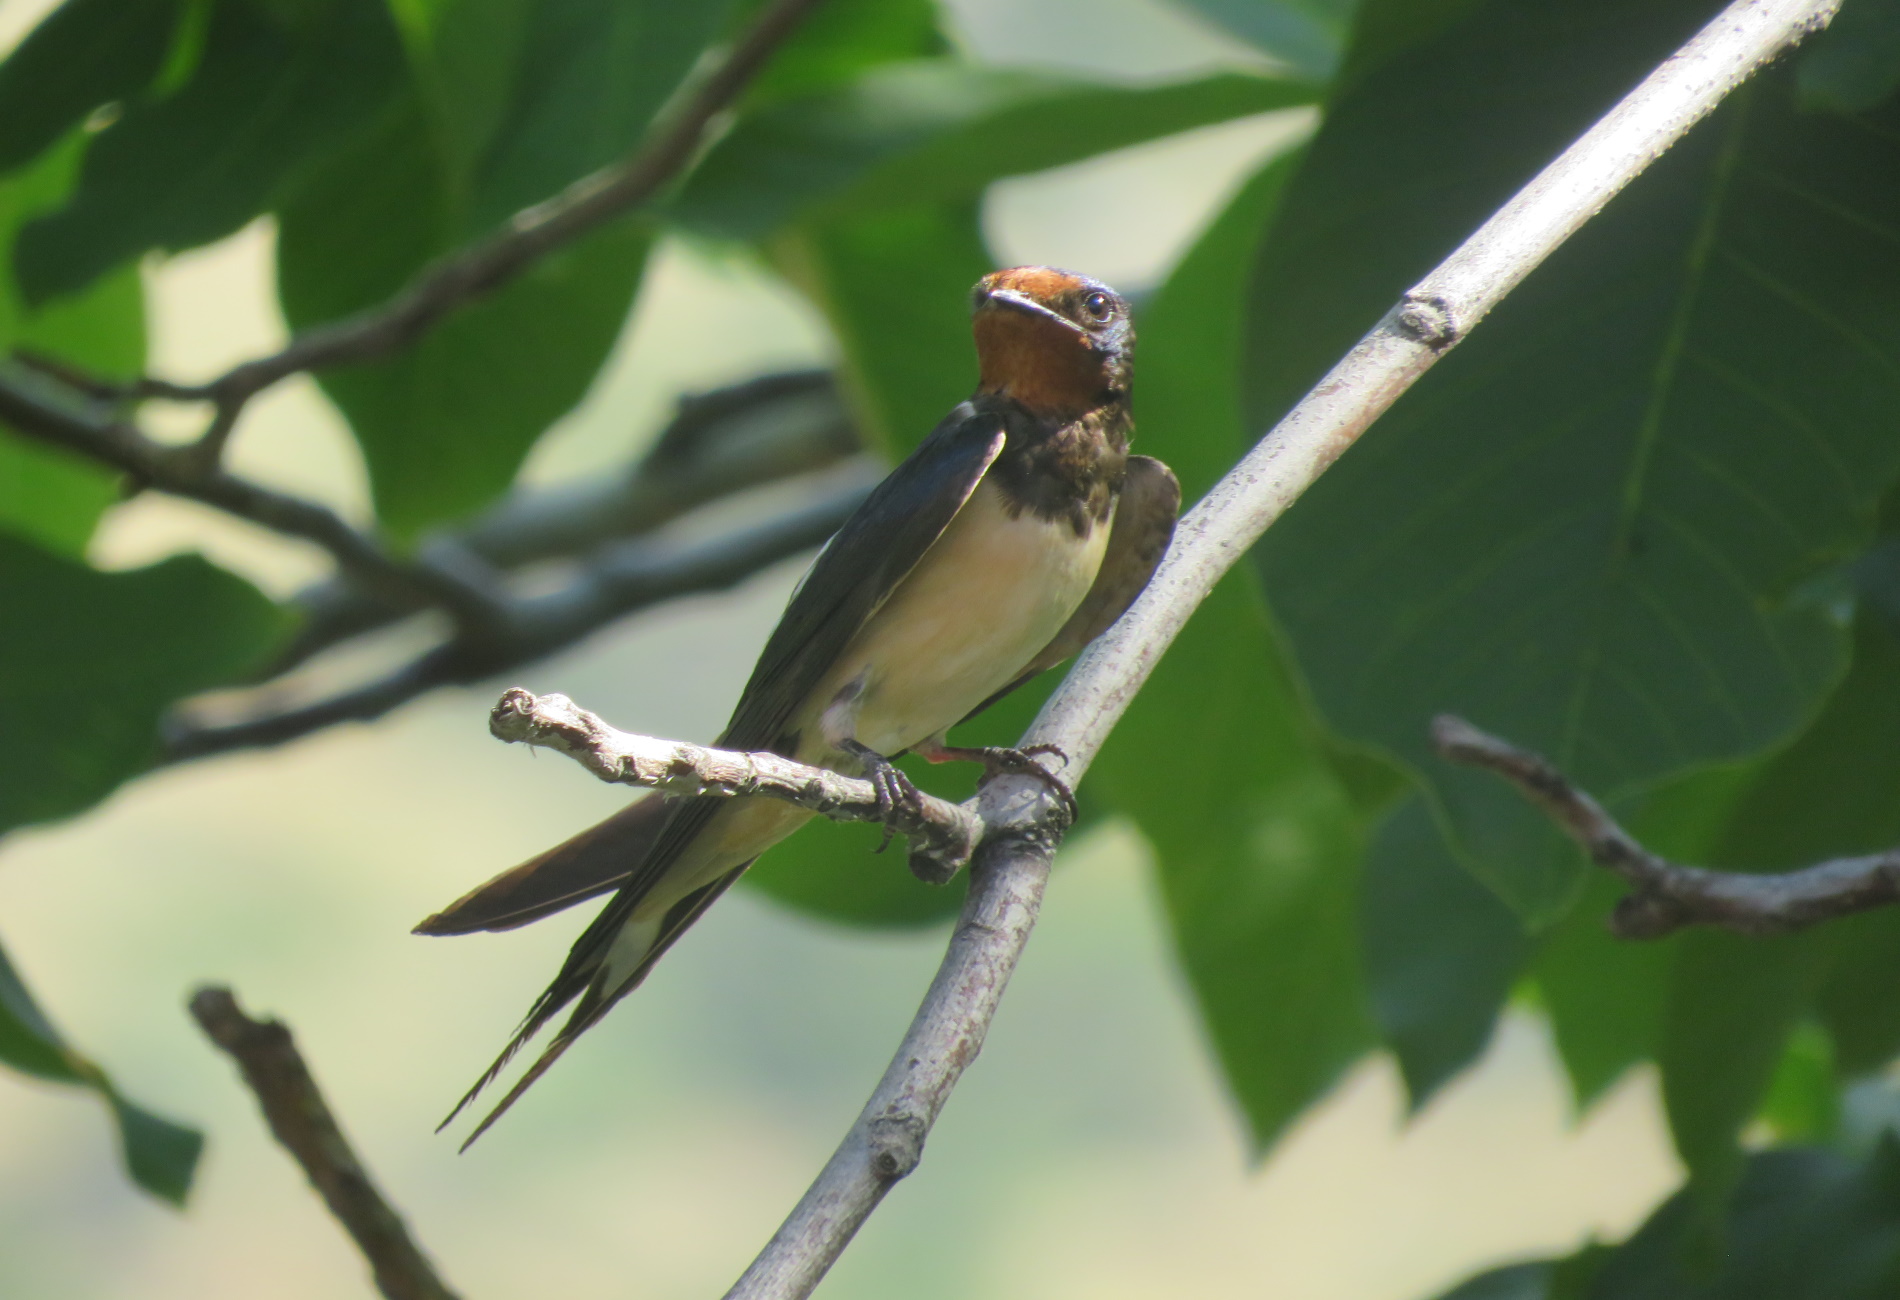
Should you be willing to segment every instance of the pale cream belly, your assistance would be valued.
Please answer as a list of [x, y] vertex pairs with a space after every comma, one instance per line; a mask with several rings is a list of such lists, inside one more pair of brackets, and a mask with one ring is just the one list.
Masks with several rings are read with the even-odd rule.
[[[1049, 522], [1026, 511], [1012, 519], [999, 492], [987, 478], [920, 562], [852, 642], [813, 698], [814, 723], [848, 683], [862, 682], [862, 690], [848, 707], [836, 708], [817, 730], [838, 733], [847, 722], [853, 739], [882, 754], [898, 754], [950, 726], [1010, 682], [1046, 646], [1086, 595], [1100, 567], [1109, 528], [1104, 523], [1080, 539], [1066, 522]], [[813, 747], [810, 726], [800, 752], [824, 762], [834, 754]]]
[[[1011, 682], [1066, 622], [1094, 582], [1109, 534], [1106, 522], [1081, 539], [1065, 523], [1053, 524], [1027, 513], [1011, 519], [995, 489], [985, 481], [907, 578], [848, 646], [794, 722], [801, 735], [797, 758], [856, 774], [859, 764], [826, 741], [824, 722], [849, 724], [851, 738], [881, 754], [898, 754], [955, 724], [996, 691]], [[633, 914], [637, 922], [658, 918], [680, 898], [763, 852], [810, 819], [812, 813], [775, 799], [743, 798], [720, 810]], [[847, 706], [831, 708], [842, 687], [857, 681], [863, 686]]]

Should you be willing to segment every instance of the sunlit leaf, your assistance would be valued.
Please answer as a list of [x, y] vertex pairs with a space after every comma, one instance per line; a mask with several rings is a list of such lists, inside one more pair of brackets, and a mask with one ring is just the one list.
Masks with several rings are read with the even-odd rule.
[[1153, 86], [1129, 86], [1058, 74], [931, 60], [877, 68], [843, 88], [771, 105], [747, 117], [703, 162], [671, 209], [672, 217], [691, 229], [730, 238], [757, 239], [788, 225], [842, 213], [974, 197], [992, 180], [1069, 163], [1098, 153], [1221, 121], [1313, 102], [1317, 90], [1309, 83], [1239, 73]]
[[157, 721], [166, 708], [185, 695], [231, 681], [267, 653], [284, 626], [280, 612], [250, 585], [196, 557], [176, 557], [134, 572], [101, 573], [0, 533], [0, 608], [33, 613], [11, 621], [0, 643], [0, 717], [42, 717], [56, 700], [60, 718], [0, 746], [0, 831], [81, 812], [149, 764], [157, 747]]
[[202, 56], [188, 82], [168, 97], [129, 103], [119, 119], [94, 137], [69, 204], [27, 226], [15, 247], [16, 277], [31, 302], [80, 290], [106, 272], [150, 249], [173, 251], [206, 243], [231, 233], [276, 203], [301, 173], [387, 105], [403, 71], [399, 41], [382, 0], [342, 0], [312, 8], [296, 22], [248, 0], [221, 0], [212, 15]]

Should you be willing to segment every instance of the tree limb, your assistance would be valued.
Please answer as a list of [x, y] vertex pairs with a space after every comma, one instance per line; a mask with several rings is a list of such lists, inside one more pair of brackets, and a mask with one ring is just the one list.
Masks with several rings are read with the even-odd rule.
[[222, 704], [223, 721], [205, 717], [210, 705], [203, 701], [166, 719], [160, 762], [173, 763], [246, 748], [280, 744], [342, 722], [372, 720], [438, 686], [478, 682], [554, 654], [629, 613], [688, 594], [717, 591], [735, 585], [777, 561], [818, 546], [842, 525], [874, 483], [869, 472], [846, 478], [813, 501], [792, 508], [747, 529], [698, 542], [679, 543], [637, 538], [603, 548], [565, 584], [547, 593], [503, 597], [506, 617], [472, 632], [460, 631], [384, 675], [309, 703], [284, 705], [285, 684], [271, 681]]
[[387, 1203], [344, 1136], [302, 1058], [287, 1027], [274, 1020], [253, 1020], [241, 1010], [229, 988], [205, 987], [193, 994], [188, 1007], [205, 1033], [236, 1062], [247, 1085], [256, 1096], [272, 1133], [295, 1159], [370, 1266], [377, 1287], [388, 1300], [456, 1300], [411, 1237], [399, 1214]]
[[1756, 936], [1786, 933], [1849, 914], [1900, 902], [1900, 848], [1876, 855], [1836, 859], [1786, 873], [1764, 874], [1719, 871], [1673, 863], [1648, 850], [1547, 759], [1487, 733], [1458, 717], [1442, 714], [1431, 726], [1435, 747], [1446, 760], [1491, 771], [1514, 784], [1599, 866], [1623, 878], [1633, 890], [1618, 902], [1608, 922], [1612, 933], [1623, 939], [1656, 939], [1689, 925], [1708, 925]]
[[[624, 472], [554, 487], [517, 490], [464, 526], [439, 535], [438, 542], [466, 553], [492, 570], [504, 572], [540, 562], [595, 555], [625, 539], [654, 532], [702, 506], [751, 490], [834, 467], [862, 452], [862, 441], [828, 370], [803, 370], [765, 375], [681, 399], [678, 411], [644, 457]], [[305, 590], [293, 599], [305, 618], [297, 634], [260, 677], [278, 677], [331, 646], [399, 620], [423, 608], [415, 600], [393, 600], [340, 573]]]
[[519, 687], [505, 691], [490, 715], [490, 731], [500, 740], [560, 751], [604, 781], [651, 789], [683, 797], [765, 796], [788, 802], [836, 820], [882, 822], [909, 838], [912, 873], [932, 883], [945, 883], [968, 861], [980, 828], [974, 812], [919, 791], [915, 805], [884, 806], [870, 781], [803, 764], [770, 752], [737, 752], [617, 731], [561, 694], [537, 696]]
[[124, 472], [134, 483], [202, 503], [286, 536], [304, 539], [322, 547], [355, 582], [387, 599], [442, 607], [464, 627], [486, 628], [505, 617], [497, 593], [461, 572], [423, 562], [402, 561], [322, 504], [251, 482], [190, 454], [190, 449], [161, 444], [96, 404], [80, 407], [44, 379], [19, 365], [0, 362], [0, 420], [19, 433]]
[[[1171, 549], [1147, 590], [1118, 624], [1086, 651], [1023, 740], [1056, 745], [1071, 758], [1063, 777], [1075, 784], [1188, 616], [1273, 521], [1409, 387], [1537, 265], [1755, 70], [1831, 18], [1839, 0], [1737, 0], [1654, 72], [1403, 298], [1181, 522]], [[808, 1296], [889, 1189], [916, 1165], [926, 1136], [958, 1078], [980, 1049], [991, 1017], [1034, 923], [1060, 833], [1054, 799], [1034, 780], [1006, 775], [985, 784], [976, 802], [987, 831], [972, 862], [971, 890], [940, 969], [898, 1051], [844, 1140], [780, 1229], [728, 1293], [728, 1300], [783, 1300]]]

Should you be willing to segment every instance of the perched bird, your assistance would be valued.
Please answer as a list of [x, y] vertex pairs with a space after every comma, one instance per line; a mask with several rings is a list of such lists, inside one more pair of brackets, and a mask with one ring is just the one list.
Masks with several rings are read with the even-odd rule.
[[[1163, 463], [1128, 453], [1133, 332], [1126, 301], [1100, 282], [1047, 267], [1019, 267], [986, 275], [973, 290], [973, 326], [980, 373], [978, 386], [871, 495], [818, 555], [772, 634], [718, 744], [729, 749], [764, 750], [872, 780], [887, 807], [915, 792], [890, 759], [912, 750], [931, 762], [963, 760], [1040, 775], [1069, 799], [1068, 788], [1021, 750], [950, 746], [945, 731], [1081, 648], [1109, 627], [1147, 584], [1172, 535], [1179, 504], [1179, 484]], [[500, 1073], [514, 1053], [566, 1005], [574, 1008], [551, 1044], [467, 1140], [472, 1143], [585, 1031], [640, 983], [657, 959], [758, 856], [814, 815], [786, 802], [759, 798], [645, 800], [482, 887], [417, 928], [424, 934], [507, 928], [619, 885], [498, 1059], [456, 1106], [445, 1125]]]

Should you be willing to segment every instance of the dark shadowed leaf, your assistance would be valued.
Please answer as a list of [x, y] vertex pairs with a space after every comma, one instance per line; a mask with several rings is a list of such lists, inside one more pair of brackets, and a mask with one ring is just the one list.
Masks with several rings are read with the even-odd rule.
[[701, 165], [671, 209], [672, 217], [692, 229], [728, 238], [759, 239], [788, 224], [855, 211], [972, 197], [993, 179], [1061, 165], [1110, 150], [1220, 121], [1312, 102], [1317, 92], [1311, 84], [1236, 73], [1149, 87], [1118, 85], [1063, 75], [932, 60], [877, 68], [843, 88], [768, 106], [744, 119]]
[[1545, 935], [1531, 970], [1549, 1018], [1558, 1052], [1570, 1081], [1576, 1110], [1588, 1109], [1630, 1066], [1655, 1057], [1660, 1041], [1676, 940], [1634, 943], [1613, 938], [1606, 927], [1609, 910], [1625, 891], [1621, 884], [1604, 872], [1589, 879], [1579, 905]]
[[1662, 1070], [1664, 1102], [1677, 1150], [1695, 1178], [1712, 1197], [1726, 1193], [1742, 1162], [1738, 1136], [1761, 1104], [1789, 1038], [1802, 1017], [1825, 968], [1825, 939], [1815, 932], [1772, 938], [1745, 937], [1724, 931], [1696, 930], [1682, 935], [1672, 975], [1658, 1059]]
[[25, 717], [41, 713], [51, 699], [67, 714], [63, 726], [42, 728], [32, 745], [0, 745], [0, 830], [79, 813], [148, 765], [155, 749], [160, 714], [181, 696], [230, 682], [270, 649], [284, 625], [279, 611], [250, 585], [196, 557], [175, 557], [142, 570], [104, 574], [0, 534], [0, 608], [33, 613], [13, 621], [0, 641], [0, 716]]
[[[1428, 760], [1426, 719], [1448, 709], [1550, 755], [1597, 793], [1611, 797], [1703, 763], [1753, 754], [1805, 724], [1846, 663], [1844, 628], [1805, 581], [1867, 543], [1876, 500], [1900, 462], [1900, 245], [1886, 225], [1900, 205], [1900, 133], [1892, 123], [1796, 113], [1786, 72], [1768, 75], [1675, 149], [1560, 252], [1418, 386], [1268, 535], [1260, 551], [1273, 598], [1327, 718], [1347, 736], [1407, 758], [1430, 782], [1473, 869], [1531, 921], [1549, 921], [1575, 899], [1578, 856], [1502, 782]], [[1293, 185], [1258, 278], [1251, 356], [1260, 418], [1273, 419], [1412, 281], [1700, 21], [1708, 6], [1633, 0], [1574, 6], [1500, 0], [1368, 72], [1335, 106]], [[1561, 77], [1539, 52], [1565, 50]]]
[[40, 1079], [92, 1089], [107, 1103], [118, 1127], [124, 1161], [132, 1180], [149, 1192], [175, 1204], [184, 1204], [204, 1142], [200, 1132], [163, 1118], [126, 1100], [99, 1066], [70, 1047], [49, 1022], [17, 974], [4, 949], [0, 947], [0, 1062]]
[[747, 104], [757, 106], [839, 86], [875, 65], [944, 55], [950, 47], [939, 29], [937, 7], [931, 0], [826, 0], [806, 17], [747, 91]]
[[1363, 881], [1362, 929], [1373, 1013], [1383, 1037], [1398, 1058], [1413, 1110], [1421, 1108], [1437, 1089], [1483, 1053], [1514, 982], [1534, 947], [1518, 918], [1451, 856], [1423, 798], [1410, 798], [1382, 824], [1371, 842]]
[[[506, 490], [535, 439], [580, 400], [608, 355], [630, 309], [651, 240], [644, 227], [616, 222], [541, 260], [517, 281], [455, 314], [394, 360], [327, 371], [319, 379], [349, 419], [368, 466], [380, 520], [394, 533], [411, 537], [428, 525], [468, 513]], [[279, 295], [292, 326], [301, 329], [370, 306], [393, 294], [442, 245], [452, 221], [448, 181], [430, 133], [415, 109], [389, 121], [310, 181], [280, 216]]]
[[277, 202], [300, 173], [386, 106], [404, 71], [398, 38], [382, 0], [341, 0], [302, 9], [294, 20], [249, 0], [220, 0], [212, 15], [201, 59], [188, 83], [167, 97], [130, 103], [120, 119], [94, 137], [69, 205], [27, 226], [16, 247], [15, 272], [30, 302], [74, 292], [120, 264], [150, 249], [177, 251], [230, 234]]
[[846, 385], [862, 428], [897, 459], [909, 453], [953, 407], [974, 392], [977, 370], [970, 320], [970, 289], [992, 266], [980, 232], [978, 207], [973, 200], [892, 209], [788, 232], [770, 244], [775, 263], [826, 315], [852, 381]]
[[[64, 359], [106, 376], [129, 377], [143, 369], [145, 346], [144, 302], [136, 268], [127, 266], [102, 278], [82, 293], [32, 309], [23, 302], [13, 283], [9, 261], [0, 275], [0, 354], [18, 348]], [[54, 550], [76, 555], [84, 549], [101, 514], [119, 493], [113, 474], [56, 450], [0, 432], [0, 527]], [[0, 250], [8, 249], [20, 225], [31, 216], [57, 204], [68, 190], [83, 146], [81, 138], [70, 138], [23, 169], [0, 181]]]
[[[1175, 943], [1225, 1075], [1262, 1151], [1372, 1045], [1356, 929], [1358, 870], [1366, 820], [1333, 767], [1280, 656], [1251, 574], [1231, 573], [1193, 617], [1120, 723], [1090, 777], [1151, 843]], [[1230, 465], [1245, 442], [1234, 383], [1244, 269], [1272, 215], [1287, 168], [1282, 160], [1249, 181], [1204, 234], [1139, 321], [1137, 447], [1175, 466], [1190, 502]]]
[[1900, 89], [1900, 0], [1845, 0], [1834, 20], [1800, 52], [1797, 83], [1805, 105], [1856, 114], [1876, 107]]
[[32, 31], [0, 66], [0, 174], [11, 170], [34, 158], [103, 105], [132, 98], [148, 88], [165, 61], [188, 0], [66, 0]]

